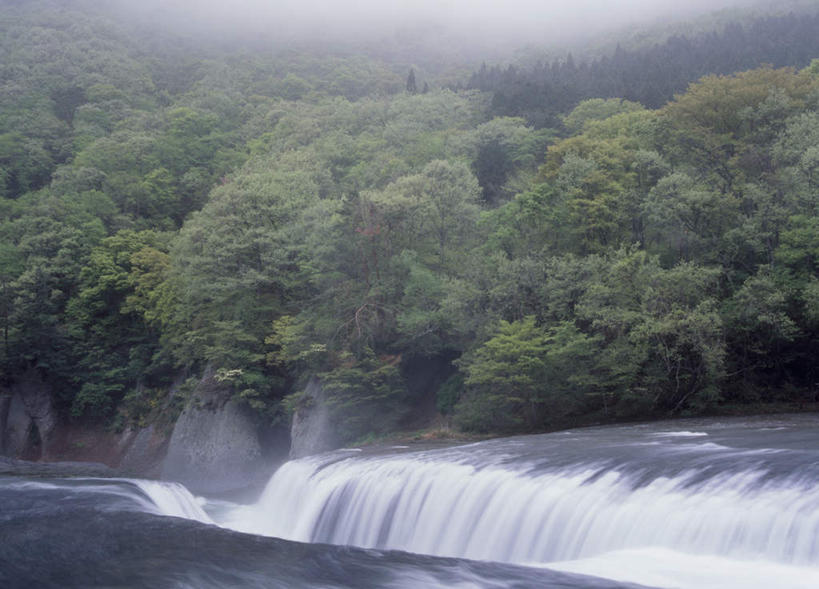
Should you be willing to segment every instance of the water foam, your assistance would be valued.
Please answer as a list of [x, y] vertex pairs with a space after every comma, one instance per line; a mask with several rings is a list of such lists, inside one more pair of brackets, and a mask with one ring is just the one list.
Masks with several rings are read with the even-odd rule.
[[154, 511], [162, 515], [185, 518], [205, 523], [214, 523], [203, 509], [204, 500], [195, 497], [181, 484], [169, 482], [134, 479], [124, 479], [128, 482], [136, 486], [150, 499]]
[[643, 485], [635, 485], [633, 473], [600, 470], [592, 465], [536, 474], [495, 467], [485, 468], [404, 456], [359, 460], [348, 459], [326, 465], [318, 458], [289, 462], [277, 472], [257, 504], [235, 510], [223, 523], [238, 530], [306, 542], [320, 542], [519, 563], [541, 563], [578, 559], [629, 548], [660, 547], [698, 554], [767, 559], [787, 563], [819, 565], [819, 487], [798, 479], [770, 480], [766, 471], [748, 470], [699, 479], [700, 471], [692, 469], [674, 477], [659, 477]]

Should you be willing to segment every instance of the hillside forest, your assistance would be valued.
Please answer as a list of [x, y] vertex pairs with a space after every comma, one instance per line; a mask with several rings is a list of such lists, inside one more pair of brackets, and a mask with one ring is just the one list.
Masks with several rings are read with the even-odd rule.
[[[430, 64], [410, 55], [259, 48], [138, 30], [81, 4], [38, 1], [0, 4], [0, 379], [8, 387], [33, 370], [51, 385], [64, 419], [121, 427], [182, 406], [189, 381], [210, 370], [266, 422], [286, 422], [311, 377], [322, 381], [337, 423], [348, 441], [405, 427], [431, 397], [440, 420], [461, 431], [488, 433], [539, 431], [566, 424], [712, 413], [743, 406], [804, 406], [819, 395], [819, 60], [819, 13], [750, 17], [715, 31], [673, 36], [641, 47], [613, 46], [608, 56], [587, 60], [570, 56], [534, 65]], [[412, 384], [434, 366], [433, 391]]]

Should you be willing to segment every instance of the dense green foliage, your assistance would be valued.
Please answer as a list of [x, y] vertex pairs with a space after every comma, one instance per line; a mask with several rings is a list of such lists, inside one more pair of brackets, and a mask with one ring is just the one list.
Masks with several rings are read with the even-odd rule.
[[561, 115], [585, 98], [618, 98], [636, 102], [651, 108], [659, 108], [693, 81], [708, 74], [728, 74], [768, 64], [775, 67], [790, 66], [804, 67], [819, 54], [819, 14], [800, 12], [783, 15], [758, 16], [731, 22], [716, 30], [681, 32], [651, 45], [645, 43], [632, 48], [624, 48], [618, 44], [614, 52], [589, 61], [576, 61], [569, 53], [566, 59], [539, 63], [532, 67], [508, 66], [483, 67], [471, 77], [467, 87], [493, 93], [492, 112], [497, 116], [521, 116], [537, 126], [556, 126]]
[[[270, 420], [306, 400], [298, 394], [310, 377], [319, 377], [330, 393], [330, 405], [348, 438], [397, 427], [428, 397], [460, 428], [479, 431], [536, 430], [579, 418], [675, 415], [710, 411], [725, 402], [815, 401], [819, 344], [819, 220], [819, 65], [800, 70], [765, 67], [725, 77], [705, 76], [665, 106], [649, 111], [622, 88], [632, 88], [625, 68], [613, 67], [614, 90], [571, 90], [547, 103], [561, 132], [536, 128], [520, 118], [494, 117], [499, 101], [482, 92], [420, 87], [414, 70], [356, 55], [344, 58], [288, 53], [267, 56], [193, 47], [161, 35], [146, 43], [102, 17], [35, 1], [1, 9], [0, 47], [7, 57], [0, 69], [0, 307], [3, 379], [7, 385], [34, 366], [58, 389], [60, 408], [77, 418], [109, 419], [117, 412], [134, 417], [181, 374], [197, 375], [210, 366], [219, 380]], [[437, 393], [410, 386], [406, 370], [423, 359], [454, 361]], [[534, 85], [526, 100], [544, 100]]]

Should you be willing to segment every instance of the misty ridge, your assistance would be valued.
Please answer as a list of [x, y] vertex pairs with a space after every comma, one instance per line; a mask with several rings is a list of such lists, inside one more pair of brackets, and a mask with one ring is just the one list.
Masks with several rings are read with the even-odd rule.
[[528, 45], [553, 47], [584, 41], [599, 33], [625, 27], [677, 21], [708, 12], [739, 7], [757, 7], [761, 10], [771, 11], [770, 3], [753, 0], [692, 0], [683, 3], [666, 0], [582, 0], [571, 2], [552, 0], [394, 0], [386, 2], [375, 0], [239, 0], [227, 3], [216, 0], [152, 0], [136, 3], [113, 0], [109, 5], [148, 24], [183, 32], [262, 41], [279, 45], [335, 42], [361, 44], [393, 37], [408, 44], [429, 42], [441, 45], [446, 40], [461, 47], [479, 47], [490, 55]]

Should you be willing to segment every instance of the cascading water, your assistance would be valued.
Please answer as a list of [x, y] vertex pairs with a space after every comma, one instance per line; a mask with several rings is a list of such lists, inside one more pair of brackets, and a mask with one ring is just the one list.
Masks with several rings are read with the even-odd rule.
[[739, 561], [752, 562], [754, 583], [738, 584], [728, 572], [725, 587], [765, 586], [772, 579], [801, 578], [808, 586], [819, 586], [819, 429], [815, 420], [804, 418], [782, 423], [704, 423], [694, 431], [658, 430], [657, 426], [602, 428], [479, 443], [455, 448], [388, 454], [339, 452], [287, 463], [274, 475], [257, 504], [235, 509], [221, 523], [234, 529], [300, 541], [350, 545], [474, 559], [555, 566], [569, 570], [618, 578], [616, 569], [641, 558], [689, 562], [672, 581], [645, 573], [618, 577], [659, 586], [709, 586], [702, 578], [684, 579], [687, 566], [704, 568], [721, 559], [709, 578], [725, 580], [716, 570], [739, 569]]
[[0, 476], [0, 587], [12, 589], [103, 586], [223, 588], [240, 587], [365, 589], [435, 587], [635, 589], [634, 585], [686, 589], [814, 589], [819, 586], [819, 418], [805, 416], [770, 419], [706, 420], [590, 429], [482, 442], [458, 447], [417, 450], [401, 447], [376, 450], [345, 450], [286, 463], [273, 477], [257, 503], [250, 505], [197, 498], [179, 484], [132, 479]]
[[2, 486], [8, 490], [17, 490], [29, 493], [40, 491], [52, 491], [66, 493], [76, 497], [91, 498], [96, 505], [108, 511], [136, 511], [183, 518], [205, 523], [214, 523], [203, 509], [200, 500], [195, 497], [180, 483], [135, 479], [119, 479], [73, 478], [64, 480], [58, 479], [51, 481], [18, 481], [7, 483]]
[[[303, 544], [233, 532], [210, 524], [197, 499], [179, 484], [123, 479], [54, 478], [33, 480], [13, 475], [0, 476], [0, 586], [4, 589], [48, 589], [122, 587], [141, 589], [168, 587], [183, 589], [413, 589], [424, 588], [437, 589], [527, 589], [533, 587], [560, 589], [641, 589], [635, 586], [582, 575], [495, 563], [484, 563], [394, 552], [387, 553], [324, 545]], [[228, 508], [230, 503], [209, 501], [208, 508]]]
[[398, 549], [414, 552], [512, 562], [546, 562], [579, 558], [617, 549], [647, 546], [660, 546], [707, 554], [761, 555], [788, 562], [817, 563], [815, 540], [819, 526], [819, 488], [790, 484], [764, 483], [766, 473], [757, 470], [716, 477], [695, 484], [696, 470], [673, 478], [659, 478], [637, 489], [631, 476], [617, 472], [600, 473], [592, 467], [533, 476], [494, 468], [479, 470], [463, 465], [425, 463], [416, 459], [386, 459], [351, 463], [342, 462], [321, 468], [319, 461], [285, 466], [262, 499], [260, 514], [244, 528], [248, 531], [303, 541]]
[[203, 510], [201, 502], [195, 497], [183, 486], [177, 483], [143, 480], [129, 480], [125, 480], [135, 485], [148, 497], [158, 513], [162, 515], [186, 518], [205, 523], [213, 523], [212, 519]]

